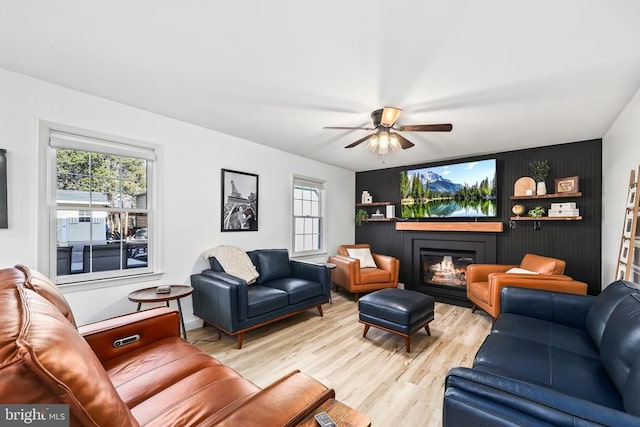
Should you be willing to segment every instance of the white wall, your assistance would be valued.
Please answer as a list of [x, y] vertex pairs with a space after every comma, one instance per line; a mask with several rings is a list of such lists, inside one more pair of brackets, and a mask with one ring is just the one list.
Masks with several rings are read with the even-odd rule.
[[602, 283], [605, 288], [615, 276], [623, 224], [630, 170], [637, 170], [640, 165], [640, 90], [635, 95], [605, 135], [603, 139], [603, 184], [602, 261]]
[[[328, 253], [335, 253], [338, 244], [353, 242], [354, 230], [353, 217], [355, 174], [349, 171], [280, 151], [193, 125], [0, 69], [0, 148], [7, 148], [9, 228], [0, 232], [0, 269], [20, 263], [35, 269], [38, 265], [38, 121], [43, 120], [154, 143], [162, 145], [159, 174], [160, 194], [159, 200], [161, 247], [164, 276], [159, 282], [130, 284], [88, 291], [63, 290], [80, 324], [132, 311], [136, 306], [126, 299], [130, 291], [159, 283], [188, 284], [190, 274], [208, 267], [200, 255], [203, 250], [221, 244], [237, 245], [247, 250], [258, 248], [291, 248], [291, 188], [292, 173], [326, 180], [327, 195], [326, 208], [326, 236]], [[222, 167], [259, 174], [259, 232], [220, 232], [221, 174]], [[200, 325], [193, 316], [190, 298], [182, 301], [188, 328]]]

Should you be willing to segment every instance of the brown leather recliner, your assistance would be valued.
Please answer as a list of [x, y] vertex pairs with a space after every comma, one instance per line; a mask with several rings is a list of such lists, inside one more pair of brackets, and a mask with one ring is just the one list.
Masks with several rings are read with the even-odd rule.
[[[531, 254], [526, 254], [520, 265], [486, 264], [471, 264], [466, 268], [467, 282], [467, 297], [473, 304], [473, 312], [478, 307], [482, 309], [495, 319], [500, 313], [500, 294], [503, 287], [510, 286], [586, 295], [588, 284], [574, 280], [570, 277], [563, 274], [566, 262], [558, 259]], [[512, 268], [518, 268], [537, 273], [533, 274], [505, 273]]]
[[357, 303], [360, 293], [372, 291], [380, 289], [397, 287], [399, 274], [399, 260], [393, 257], [379, 254], [371, 253], [377, 267], [375, 268], [361, 268], [359, 259], [349, 257], [347, 250], [351, 248], [358, 249], [370, 249], [370, 244], [355, 244], [353, 245], [341, 245], [338, 249], [338, 254], [329, 257], [328, 262], [336, 265], [336, 268], [331, 270], [331, 281], [336, 285], [336, 289], [339, 286], [354, 294], [354, 299]]
[[[294, 425], [334, 395], [334, 391], [296, 370], [262, 390], [230, 368], [180, 338], [178, 311], [164, 307], [137, 312], [76, 328], [74, 318], [64, 297], [46, 277], [20, 266], [0, 270], [0, 399], [3, 404], [69, 404], [70, 426], [77, 426], [275, 426]], [[117, 339], [131, 338], [131, 344], [114, 345]]]

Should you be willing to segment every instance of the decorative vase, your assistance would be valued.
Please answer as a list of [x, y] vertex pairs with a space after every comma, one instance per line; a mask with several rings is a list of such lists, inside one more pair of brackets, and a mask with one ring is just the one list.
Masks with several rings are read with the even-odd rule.
[[547, 193], [546, 187], [546, 183], [544, 182], [539, 182], [537, 183], [536, 194], [539, 195], [546, 195]]

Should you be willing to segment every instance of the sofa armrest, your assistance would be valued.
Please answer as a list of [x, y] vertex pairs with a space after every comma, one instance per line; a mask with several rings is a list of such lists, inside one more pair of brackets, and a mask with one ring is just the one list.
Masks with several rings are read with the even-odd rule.
[[194, 315], [223, 329], [230, 333], [237, 332], [239, 322], [247, 319], [248, 301], [248, 286], [246, 281], [222, 272], [218, 272], [211, 270], [206, 270], [199, 274], [191, 275], [191, 284], [194, 289], [192, 296]]
[[489, 274], [494, 273], [503, 273], [509, 270], [509, 269], [518, 267], [518, 265], [490, 264], [469, 264], [466, 269], [467, 283], [484, 282], [488, 282]]
[[453, 368], [446, 377], [443, 410], [443, 426], [476, 425], [548, 425], [572, 427], [583, 425], [637, 426], [640, 421], [640, 417], [561, 393], [554, 390], [533, 384], [466, 368]]
[[572, 294], [533, 289], [513, 287], [504, 287], [501, 292], [501, 313], [510, 313], [540, 319], [581, 329], [585, 329], [585, 320], [588, 312], [595, 300], [594, 296]]
[[[113, 358], [145, 346], [168, 337], [180, 337], [180, 320], [178, 311], [165, 307], [157, 307], [150, 309], [132, 313], [84, 325], [78, 328], [78, 332], [83, 336], [98, 358], [102, 363]], [[138, 335], [140, 340], [118, 347], [114, 346], [114, 341]]]
[[335, 264], [336, 268], [331, 271], [331, 280], [335, 283], [348, 289], [350, 289], [356, 284], [360, 283], [360, 260], [337, 254], [329, 257], [328, 262]]
[[324, 264], [295, 260], [290, 260], [290, 263], [293, 277], [317, 282], [321, 284], [322, 288], [322, 294], [328, 297], [330, 292], [330, 275], [329, 268]]
[[386, 271], [390, 272], [391, 276], [391, 280], [397, 282], [399, 274], [399, 260], [396, 258], [391, 256], [378, 254], [371, 254], [378, 268]]
[[294, 371], [255, 394], [217, 424], [215, 426], [293, 426], [297, 424], [327, 400], [335, 397], [334, 389], [329, 389], [314, 379], [298, 371]]

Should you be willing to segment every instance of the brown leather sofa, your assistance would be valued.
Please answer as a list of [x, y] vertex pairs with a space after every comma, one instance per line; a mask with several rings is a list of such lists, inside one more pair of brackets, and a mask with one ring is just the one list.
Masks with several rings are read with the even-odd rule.
[[385, 288], [392, 288], [397, 287], [399, 274], [399, 260], [393, 257], [379, 254], [372, 253], [372, 256], [378, 268], [360, 268], [360, 260], [349, 257], [347, 250], [351, 248], [358, 249], [370, 248], [370, 244], [355, 244], [353, 245], [341, 245], [338, 249], [338, 254], [329, 257], [328, 262], [336, 265], [336, 268], [331, 270], [331, 281], [338, 287], [342, 287], [354, 295], [354, 299], [357, 303], [360, 293], [373, 291]]
[[[482, 309], [495, 319], [500, 313], [500, 292], [506, 286], [511, 286], [552, 291], [585, 295], [587, 291], [587, 283], [576, 281], [564, 274], [566, 264], [563, 260], [526, 253], [520, 265], [486, 264], [472, 264], [467, 267], [467, 297], [473, 304], [473, 312], [478, 307]], [[539, 274], [529, 274], [507, 273], [511, 268], [518, 268], [538, 273]]]
[[[4, 404], [69, 404], [70, 426], [290, 426], [296, 424], [324, 402], [334, 396], [334, 391], [296, 370], [262, 390], [230, 368], [180, 338], [178, 311], [163, 307], [137, 312], [76, 328], [74, 318], [64, 297], [46, 277], [21, 266], [0, 270], [0, 402]], [[130, 344], [116, 345], [117, 340], [132, 337]]]

